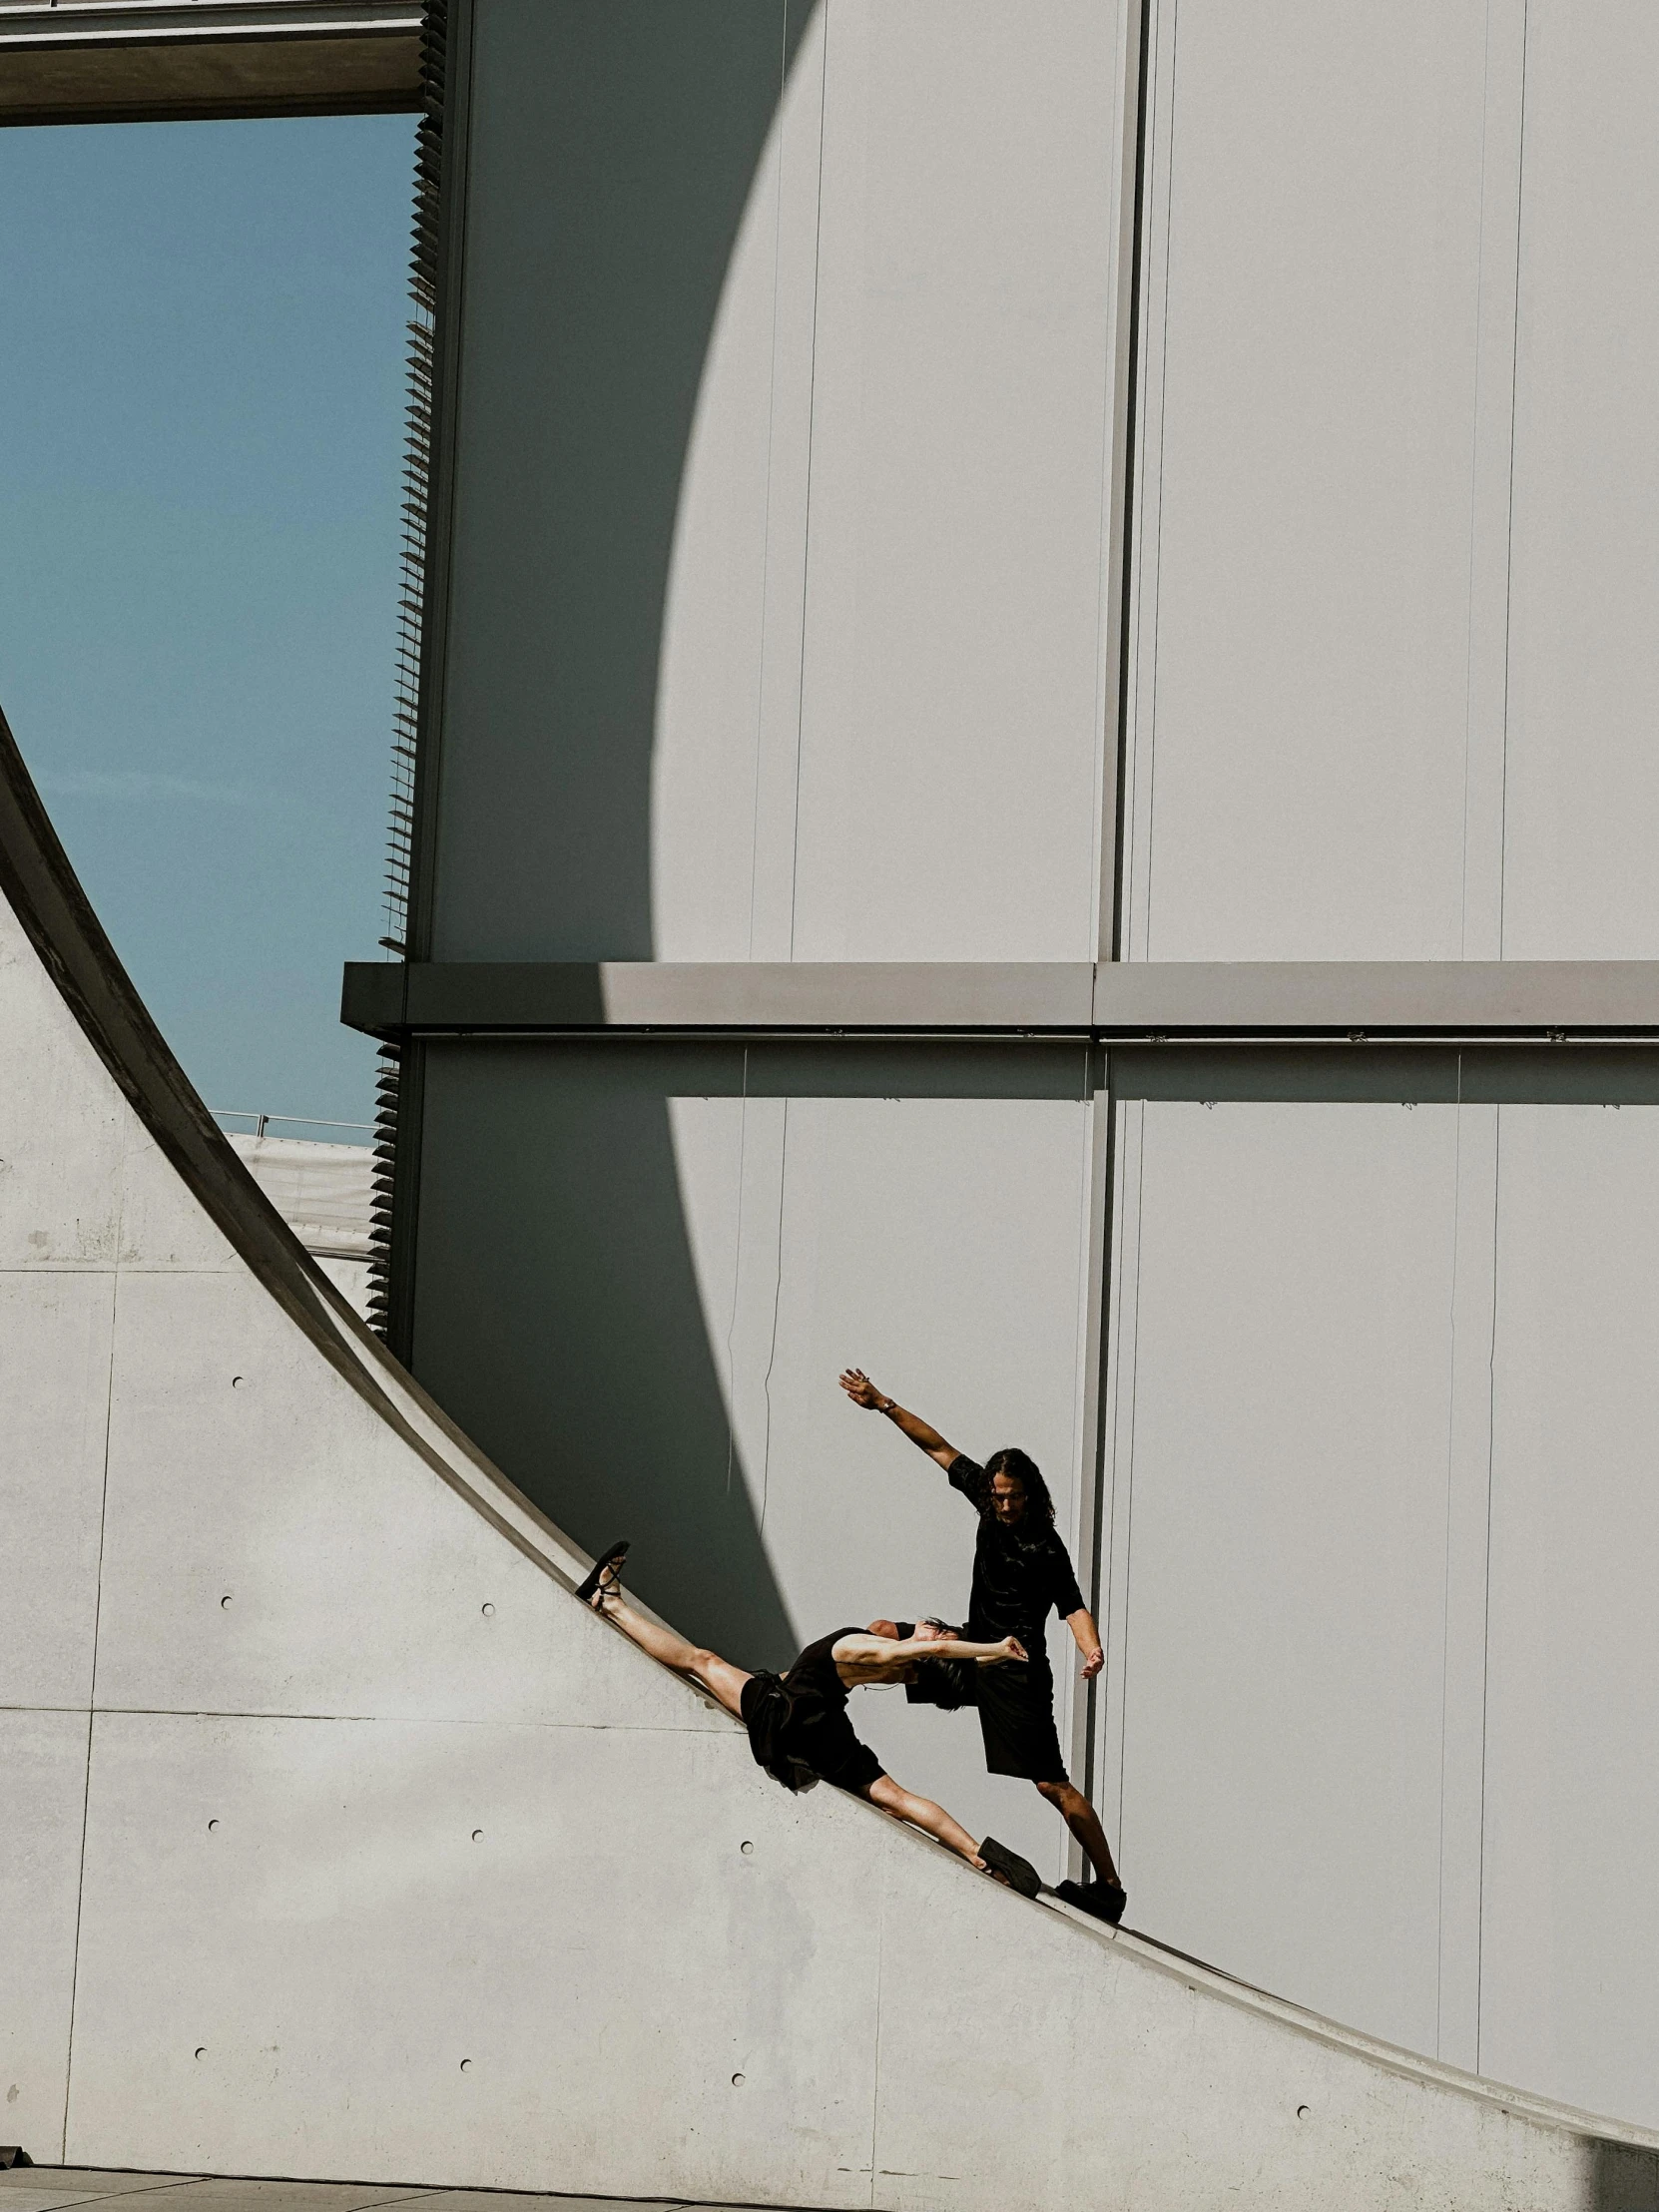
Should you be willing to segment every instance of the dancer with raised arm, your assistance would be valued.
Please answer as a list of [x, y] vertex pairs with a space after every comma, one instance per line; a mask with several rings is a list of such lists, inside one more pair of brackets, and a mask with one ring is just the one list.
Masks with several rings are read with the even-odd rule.
[[939, 1622], [920, 1622], [905, 1640], [848, 1627], [819, 1639], [803, 1651], [786, 1674], [752, 1673], [646, 1619], [627, 1604], [619, 1589], [625, 1542], [604, 1553], [575, 1592], [656, 1660], [693, 1679], [746, 1726], [755, 1760], [792, 1792], [809, 1789], [821, 1779], [857, 1795], [919, 1829], [1030, 1899], [1042, 1886], [1031, 1864], [988, 1836], [977, 1845], [943, 1808], [906, 1790], [889, 1776], [852, 1729], [846, 1710], [850, 1691], [864, 1685], [910, 1682], [925, 1661], [968, 1661], [983, 1671], [1026, 1660], [1026, 1652], [1015, 1637], [965, 1642]]
[[[848, 1369], [838, 1383], [857, 1407], [881, 1413], [938, 1465], [979, 1514], [967, 1629], [970, 1638], [1016, 1637], [1028, 1649], [1029, 1659], [972, 1677], [988, 1772], [1028, 1779], [1063, 1816], [1096, 1872], [1093, 1884], [1061, 1883], [1057, 1896], [1116, 1926], [1127, 1903], [1099, 1817], [1070, 1780], [1061, 1755], [1053, 1711], [1053, 1678], [1045, 1644], [1045, 1624], [1051, 1607], [1065, 1620], [1083, 1657], [1082, 1678], [1092, 1680], [1104, 1664], [1100, 1637], [1079, 1590], [1067, 1551], [1053, 1523], [1053, 1504], [1036, 1463], [1017, 1447], [999, 1450], [983, 1466], [961, 1454], [931, 1425], [880, 1391], [860, 1370]], [[953, 1694], [933, 1700], [924, 1685], [914, 1693], [925, 1702], [963, 1702], [962, 1679], [954, 1669]]]

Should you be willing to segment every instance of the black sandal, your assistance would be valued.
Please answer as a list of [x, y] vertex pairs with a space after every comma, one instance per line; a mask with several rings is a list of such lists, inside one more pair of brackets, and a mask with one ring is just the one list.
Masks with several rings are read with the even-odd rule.
[[1037, 1898], [1042, 1886], [1036, 1871], [1029, 1862], [991, 1838], [987, 1836], [979, 1845], [979, 1857], [993, 1874], [1001, 1875], [1010, 1887], [1023, 1897], [1033, 1900]]
[[612, 1584], [621, 1577], [611, 1570], [619, 1569], [630, 1548], [630, 1542], [625, 1540], [614, 1544], [598, 1558], [588, 1574], [576, 1587], [573, 1594], [578, 1600], [591, 1605], [607, 1575], [610, 1575]]
[[1095, 1882], [1086, 1884], [1068, 1880], [1057, 1886], [1054, 1894], [1068, 1905], [1114, 1927], [1120, 1924], [1127, 1901], [1126, 1892], [1120, 1885]]

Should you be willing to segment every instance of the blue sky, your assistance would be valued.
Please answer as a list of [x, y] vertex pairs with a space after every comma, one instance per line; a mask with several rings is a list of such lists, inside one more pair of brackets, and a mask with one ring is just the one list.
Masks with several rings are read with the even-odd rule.
[[0, 130], [0, 702], [105, 928], [207, 1103], [364, 1123], [371, 1117], [372, 1047], [337, 1024], [340, 962], [377, 954], [392, 702], [413, 117]]

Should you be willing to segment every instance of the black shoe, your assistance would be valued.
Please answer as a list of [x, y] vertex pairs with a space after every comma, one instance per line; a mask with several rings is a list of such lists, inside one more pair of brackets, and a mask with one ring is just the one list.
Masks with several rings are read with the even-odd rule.
[[1069, 1905], [1112, 1926], [1119, 1926], [1127, 1901], [1126, 1891], [1118, 1885], [1096, 1882], [1085, 1885], [1068, 1880], [1057, 1885], [1054, 1894]]
[[1004, 1877], [1009, 1886], [1028, 1899], [1036, 1899], [1042, 1886], [1035, 1870], [1027, 1861], [992, 1838], [986, 1837], [979, 1846], [979, 1856], [989, 1870]]
[[604, 1577], [614, 1569], [618, 1569], [630, 1548], [630, 1542], [625, 1540], [614, 1544], [598, 1558], [589, 1573], [576, 1587], [573, 1594], [580, 1601], [591, 1604]]

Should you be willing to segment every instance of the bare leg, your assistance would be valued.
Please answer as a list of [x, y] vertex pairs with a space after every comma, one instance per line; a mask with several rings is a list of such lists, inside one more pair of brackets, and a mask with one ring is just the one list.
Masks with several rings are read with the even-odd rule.
[[889, 1776], [882, 1775], [863, 1793], [870, 1802], [930, 1835], [964, 1858], [979, 1871], [985, 1871], [974, 1842], [952, 1817], [935, 1803], [907, 1791]]
[[1042, 1795], [1060, 1811], [1072, 1833], [1082, 1846], [1100, 1882], [1117, 1887], [1118, 1878], [1106, 1836], [1096, 1813], [1083, 1795], [1069, 1781], [1064, 1783], [1038, 1782], [1035, 1786]]
[[707, 1649], [694, 1646], [684, 1638], [648, 1620], [628, 1606], [613, 1582], [606, 1582], [595, 1596], [594, 1607], [652, 1657], [674, 1670], [695, 1678], [728, 1711], [741, 1719], [741, 1693], [752, 1676]]

